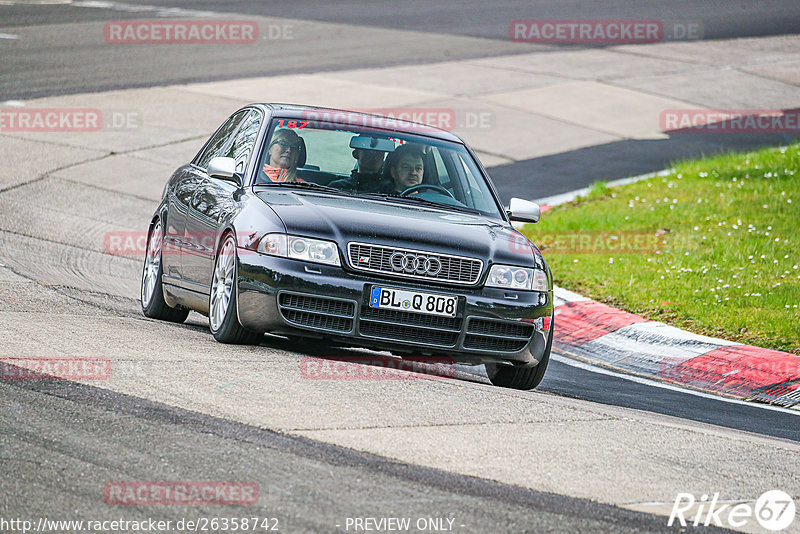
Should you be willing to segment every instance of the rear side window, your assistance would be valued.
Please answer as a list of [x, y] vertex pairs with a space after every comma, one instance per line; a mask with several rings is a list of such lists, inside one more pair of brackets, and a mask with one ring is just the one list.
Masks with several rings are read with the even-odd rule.
[[230, 117], [218, 130], [209, 141], [203, 150], [196, 158], [195, 164], [201, 168], [206, 169], [210, 160], [216, 157], [225, 155], [224, 151], [231, 135], [250, 111], [248, 110], [243, 110]]

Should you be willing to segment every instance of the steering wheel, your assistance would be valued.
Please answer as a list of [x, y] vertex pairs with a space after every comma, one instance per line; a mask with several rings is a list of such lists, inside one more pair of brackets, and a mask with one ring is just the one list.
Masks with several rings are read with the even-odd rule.
[[407, 196], [408, 194], [427, 189], [436, 191], [450, 197], [451, 198], [455, 199], [451, 192], [441, 186], [432, 184], [419, 184], [412, 186], [400, 193], [400, 196]]

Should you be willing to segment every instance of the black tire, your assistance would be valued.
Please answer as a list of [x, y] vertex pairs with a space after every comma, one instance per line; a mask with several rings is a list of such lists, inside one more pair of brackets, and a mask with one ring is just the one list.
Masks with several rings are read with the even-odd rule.
[[146, 317], [179, 323], [184, 322], [189, 314], [189, 309], [181, 307], [171, 307], [165, 302], [162, 284], [163, 267], [162, 263], [163, 231], [160, 219], [157, 219], [151, 226], [147, 241], [147, 247], [142, 274], [142, 280], [140, 288], [140, 301], [143, 313]]
[[504, 365], [487, 365], [487, 373], [492, 384], [496, 386], [525, 390], [533, 389], [539, 385], [543, 378], [549, 361], [552, 346], [554, 326], [552, 319], [544, 353], [542, 358], [536, 366], [524, 367], [515, 367]]
[[[227, 234], [223, 238], [215, 259], [209, 301], [209, 325], [213, 336], [219, 343], [233, 344], [258, 345], [263, 339], [263, 333], [255, 332], [246, 329], [239, 323], [236, 311], [237, 307], [236, 294], [236, 281], [238, 277], [238, 263], [236, 255], [236, 244], [232, 234]], [[215, 313], [214, 307], [215, 287], [220, 281], [220, 261], [232, 260], [230, 273], [225, 272], [226, 277], [229, 273], [232, 277], [230, 284], [230, 294], [227, 301], [220, 304], [220, 317], [211, 315]], [[229, 259], [226, 255], [230, 255]]]

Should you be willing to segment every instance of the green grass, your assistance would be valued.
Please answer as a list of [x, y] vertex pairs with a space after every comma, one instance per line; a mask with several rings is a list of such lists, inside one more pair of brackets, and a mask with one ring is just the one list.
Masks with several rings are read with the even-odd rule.
[[[551, 267], [556, 284], [602, 302], [697, 333], [800, 354], [800, 143], [783, 148], [772, 148], [744, 154], [729, 154], [678, 163], [669, 176], [653, 178], [625, 186], [610, 188], [604, 183], [596, 183], [586, 197], [547, 211], [538, 224], [525, 226], [524, 231], [542, 250]], [[619, 249], [619, 242], [629, 245], [622, 254]]]

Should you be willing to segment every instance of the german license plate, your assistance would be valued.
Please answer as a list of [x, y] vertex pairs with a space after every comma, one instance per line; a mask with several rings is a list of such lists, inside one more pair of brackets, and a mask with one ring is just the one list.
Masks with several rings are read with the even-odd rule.
[[370, 300], [370, 307], [385, 309], [391, 309], [440, 316], [455, 317], [458, 300], [458, 296], [443, 295], [421, 292], [396, 289], [378, 286], [372, 286]]

